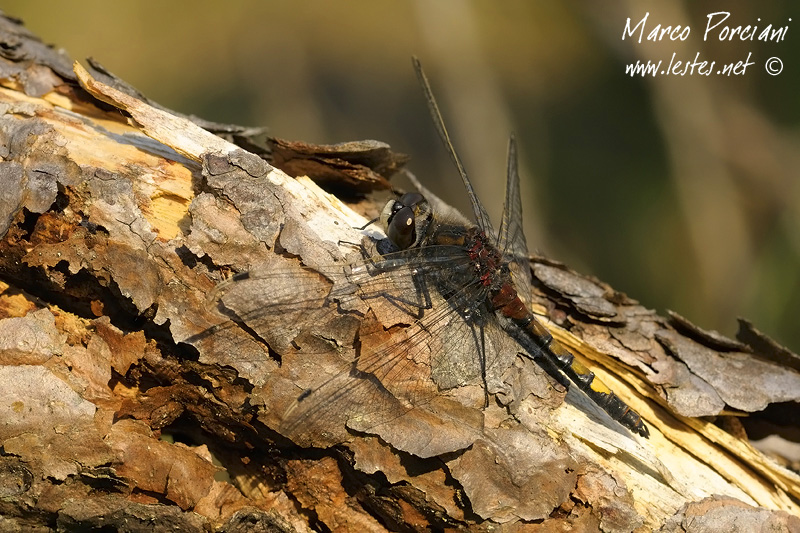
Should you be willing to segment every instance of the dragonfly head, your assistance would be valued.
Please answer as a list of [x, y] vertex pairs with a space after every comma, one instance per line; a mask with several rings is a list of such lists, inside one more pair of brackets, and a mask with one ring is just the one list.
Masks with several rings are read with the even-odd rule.
[[389, 201], [384, 208], [380, 217], [381, 223], [389, 239], [401, 250], [417, 245], [425, 234], [433, 213], [430, 205], [423, 195], [415, 192], [405, 194], [398, 199]]

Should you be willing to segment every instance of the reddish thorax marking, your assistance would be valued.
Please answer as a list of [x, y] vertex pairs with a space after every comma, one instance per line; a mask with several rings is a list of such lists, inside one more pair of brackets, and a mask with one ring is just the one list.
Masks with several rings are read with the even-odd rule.
[[506, 316], [513, 319], [523, 320], [528, 316], [529, 312], [519, 297], [510, 280], [501, 269], [504, 263], [500, 252], [493, 246], [487, 243], [485, 233], [476, 228], [468, 232], [467, 241], [472, 243], [468, 248], [469, 257], [475, 262], [475, 270], [480, 276], [480, 281], [484, 286], [492, 287], [490, 300], [495, 310], [499, 310]]

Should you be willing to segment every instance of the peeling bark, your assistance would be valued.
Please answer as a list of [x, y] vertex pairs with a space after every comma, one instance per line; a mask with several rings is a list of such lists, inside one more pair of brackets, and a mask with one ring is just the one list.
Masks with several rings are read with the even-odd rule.
[[[44, 45], [9, 18], [0, 18], [0, 146], [0, 443], [0, 515], [5, 528], [36, 529], [108, 527], [129, 530], [409, 530], [454, 528], [520, 530], [565, 527], [609, 531], [686, 530], [700, 523], [711, 531], [746, 522], [753, 529], [797, 530], [798, 476], [755, 451], [739, 432], [730, 433], [714, 423], [746, 416], [780, 434], [782, 417], [796, 420], [800, 386], [793, 355], [746, 324], [738, 341], [699, 329], [677, 315], [663, 318], [605, 284], [545, 258], [533, 258], [533, 305], [556, 336], [645, 418], [653, 437], [647, 442], [631, 436], [575, 391], [566, 394], [535, 365], [521, 358], [498, 363], [487, 408], [480, 383], [454, 383], [443, 393], [431, 382], [420, 408], [394, 411], [398, 397], [367, 379], [348, 389], [349, 411], [321, 405], [312, 415], [287, 423], [293, 404], [304, 389], [327, 378], [337, 380], [359, 346], [382, 346], [404, 336], [402, 321], [389, 306], [345, 292], [334, 267], [352, 259], [367, 219], [304, 177], [293, 179], [274, 165], [291, 160], [291, 170], [319, 171], [341, 191], [362, 178], [367, 188], [404, 162], [381, 143], [369, 142], [323, 147], [281, 142], [282, 157], [251, 153], [253, 130], [195, 122], [158, 107], [94, 64], [89, 72]], [[210, 297], [223, 279], [235, 272], [252, 272], [254, 283], [227, 302], [241, 320], [227, 321]], [[411, 372], [430, 373], [429, 357], [448, 346], [443, 338], [410, 357]], [[264, 293], [283, 303], [278, 314], [265, 303]], [[331, 290], [340, 296], [337, 308], [325, 307]]]

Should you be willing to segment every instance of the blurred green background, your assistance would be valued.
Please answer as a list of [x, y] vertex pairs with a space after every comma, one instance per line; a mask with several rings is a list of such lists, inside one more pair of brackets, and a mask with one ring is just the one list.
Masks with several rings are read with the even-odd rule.
[[[387, 1], [322, 2], [203, 1], [141, 2], [5, 0], [2, 9], [21, 19], [45, 41], [64, 48], [75, 60], [90, 56], [156, 101], [175, 110], [217, 121], [268, 127], [275, 137], [324, 143], [371, 138], [389, 142], [395, 150], [412, 155], [410, 169], [436, 192], [461, 209], [468, 209], [461, 186], [435, 134], [409, 60], [413, 53], [420, 57], [436, 92], [455, 142], [480, 196], [496, 220], [502, 203], [507, 135], [514, 130], [520, 144], [527, 237], [531, 248], [599, 277], [650, 307], [675, 310], [701, 326], [733, 335], [740, 315], [798, 352], [800, 339], [800, 2], [662, 1], [551, 2]], [[744, 75], [630, 77], [624, 65], [637, 60], [693, 60], [696, 54], [718, 65], [752, 58]], [[730, 11], [726, 26], [790, 27], [783, 42], [702, 40], [708, 13]], [[640, 42], [621, 38], [628, 16], [635, 24], [649, 11], [645, 36], [657, 25], [691, 25], [691, 35], [684, 41]], [[784, 61], [783, 73], [772, 77], [765, 70], [765, 61], [774, 56]]]

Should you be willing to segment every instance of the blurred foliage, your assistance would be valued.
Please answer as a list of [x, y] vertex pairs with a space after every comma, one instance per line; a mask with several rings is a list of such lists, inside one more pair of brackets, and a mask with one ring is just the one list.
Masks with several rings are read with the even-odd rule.
[[[795, 350], [800, 349], [800, 130], [800, 32], [800, 4], [789, 1], [604, 2], [602, 7], [589, 2], [396, 2], [378, 0], [342, 3], [320, 2], [209, 1], [133, 2], [5, 0], [3, 10], [24, 19], [30, 29], [78, 59], [91, 56], [162, 105], [217, 121], [266, 126], [277, 137], [325, 143], [368, 138], [379, 139], [412, 156], [411, 169], [425, 184], [462, 209], [467, 207], [455, 174], [434, 133], [409, 61], [412, 54], [420, 56], [444, 109], [445, 117], [480, 196], [496, 218], [502, 201], [507, 135], [514, 130], [520, 143], [529, 246], [593, 274], [652, 307], [674, 309], [703, 327], [734, 334], [736, 316], [745, 316]], [[741, 76], [629, 77], [624, 65], [637, 60], [668, 60], [674, 51], [682, 61], [700, 57], [724, 63], [751, 58], [755, 63]], [[731, 11], [727, 25], [790, 26], [784, 43], [702, 40], [707, 13]], [[658, 24], [689, 24], [693, 30], [686, 42], [634, 42], [620, 39], [628, 16], [637, 23], [649, 9], [647, 32]], [[785, 70], [777, 77], [766, 74], [763, 63], [772, 55], [782, 58]]]

